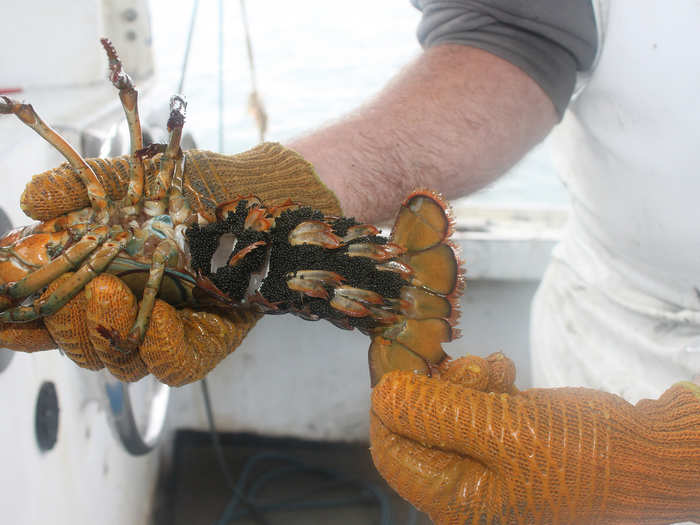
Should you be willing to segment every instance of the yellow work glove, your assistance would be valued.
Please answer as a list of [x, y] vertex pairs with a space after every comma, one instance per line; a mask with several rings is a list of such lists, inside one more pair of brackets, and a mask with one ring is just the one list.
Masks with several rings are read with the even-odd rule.
[[[0, 346], [27, 352], [59, 348], [79, 366], [90, 369], [108, 368], [112, 374], [124, 381], [135, 381], [150, 373], [169, 385], [183, 385], [202, 378], [225, 357], [235, 349], [260, 317], [259, 313], [249, 310], [228, 311], [177, 309], [157, 299], [145, 338], [137, 353], [126, 355], [115, 350], [96, 328], [102, 326], [126, 336], [136, 316], [137, 301], [130, 289], [117, 277], [104, 273], [96, 278], [58, 312], [41, 320], [19, 324], [0, 324]], [[183, 179], [183, 192], [194, 211], [212, 216], [218, 204], [251, 194], [258, 196], [267, 205], [281, 204], [289, 199], [318, 209], [329, 215], [341, 215], [341, 210], [336, 197], [317, 177], [311, 164], [294, 152], [276, 143], [265, 143], [244, 153], [229, 156], [203, 151], [189, 151]], [[87, 191], [77, 175], [66, 169], [37, 174], [27, 186], [21, 200], [22, 209], [33, 219], [47, 220], [67, 212], [89, 206]], [[118, 168], [108, 172], [94, 159], [87, 160], [113, 200], [124, 196], [128, 183], [128, 170], [123, 162]], [[11, 276], [0, 274], [0, 283], [15, 280]], [[47, 289], [48, 294], [66, 277], [61, 277]]]
[[675, 384], [657, 400], [645, 400], [634, 406], [615, 395], [583, 388], [538, 389], [519, 392], [512, 386], [515, 367], [498, 353], [486, 360], [475, 357], [457, 359], [436, 378], [402, 371], [387, 373], [372, 391], [371, 452], [377, 469], [400, 495], [428, 514], [438, 524], [593, 524], [661, 524], [700, 519], [700, 387], [691, 383]]
[[[334, 194], [320, 181], [311, 164], [295, 152], [277, 143], [264, 143], [252, 149], [235, 155], [224, 155], [202, 150], [189, 150], [183, 180], [183, 192], [194, 211], [206, 211], [212, 214], [219, 204], [232, 200], [239, 196], [256, 195], [268, 206], [281, 204], [290, 198], [295, 202], [313, 207], [330, 215], [341, 215], [340, 205]], [[32, 219], [43, 221], [74, 210], [90, 206], [86, 189], [77, 174], [69, 170], [50, 170], [33, 177], [21, 197], [21, 209]], [[128, 164], [117, 165], [116, 178], [94, 159], [86, 159], [112, 200], [118, 200], [125, 195], [128, 183]]]

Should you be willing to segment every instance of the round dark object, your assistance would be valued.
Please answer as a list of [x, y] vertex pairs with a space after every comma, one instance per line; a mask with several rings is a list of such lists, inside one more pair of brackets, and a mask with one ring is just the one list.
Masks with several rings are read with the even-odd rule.
[[55, 446], [57, 439], [59, 416], [59, 409], [55, 385], [53, 382], [46, 381], [41, 385], [37, 400], [35, 415], [35, 429], [37, 441], [40, 451], [45, 452], [50, 450]]

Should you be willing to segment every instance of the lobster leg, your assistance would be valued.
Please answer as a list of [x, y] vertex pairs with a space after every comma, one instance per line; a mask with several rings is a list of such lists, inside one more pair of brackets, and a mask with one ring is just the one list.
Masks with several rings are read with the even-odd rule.
[[14, 272], [2, 271], [7, 282], [17, 280], [31, 271], [44, 265], [50, 261], [52, 253], [60, 253], [71, 239], [70, 232], [62, 230], [63, 231], [31, 234], [20, 238], [6, 246], [0, 246], [0, 264], [9, 262], [21, 269], [23, 273], [19, 276], [12, 275]]
[[15, 299], [24, 298], [37, 291], [56, 279], [61, 275], [75, 268], [101, 244], [109, 233], [109, 228], [105, 226], [100, 226], [89, 233], [59, 256], [46, 265], [30, 273], [18, 281], [8, 285], [0, 287], [0, 291]]
[[110, 79], [112, 83], [119, 91], [119, 95], [126, 117], [130, 134], [130, 169], [129, 184], [124, 204], [136, 205], [140, 202], [143, 195], [144, 179], [144, 166], [143, 159], [135, 153], [143, 148], [143, 138], [140, 120], [138, 112], [138, 92], [135, 88], [132, 80], [122, 68], [122, 63], [114, 47], [109, 39], [102, 37], [101, 42], [107, 54], [110, 71]]
[[101, 245], [78, 270], [67, 279], [50, 294], [42, 300], [36, 302], [31, 306], [20, 306], [0, 312], [0, 321], [13, 322], [22, 322], [29, 321], [55, 313], [83, 289], [86, 284], [105, 270], [110, 263], [125, 246], [131, 237], [130, 233], [122, 231], [113, 236], [110, 240]]
[[170, 135], [168, 144], [160, 159], [160, 168], [155, 181], [154, 187], [146, 202], [146, 211], [148, 215], [153, 216], [165, 213], [167, 200], [171, 189], [176, 163], [181, 162], [182, 156], [180, 145], [185, 118], [186, 101], [178, 95], [173, 95], [170, 100], [170, 115], [167, 124]]
[[97, 222], [104, 223], [108, 217], [107, 212], [110, 202], [105, 190], [93, 170], [76, 150], [54, 130], [41, 119], [30, 104], [23, 104], [3, 95], [0, 99], [0, 114], [13, 114], [36, 132], [63, 155], [76, 172], [86, 188], [90, 202], [97, 212]]
[[183, 183], [184, 171], [182, 162], [175, 163], [175, 171], [173, 177], [170, 194], [168, 202], [168, 213], [176, 224], [184, 224], [192, 214], [191, 208], [183, 194]]
[[19, 230], [19, 235], [14, 242], [10, 240], [9, 245], [0, 246], [0, 305], [0, 311], [12, 306], [15, 302], [10, 296], [5, 294], [7, 287], [7, 283], [18, 281], [49, 263], [54, 255], [61, 252], [71, 239], [70, 231], [62, 231], [32, 234], [22, 237]]
[[56, 232], [68, 230], [77, 237], [87, 232], [87, 228], [94, 216], [94, 210], [88, 207], [61, 215], [57, 217], [34, 225], [30, 227], [31, 233]]
[[[185, 223], [192, 213], [191, 208], [188, 202], [184, 197], [183, 190], [184, 166], [181, 160], [182, 154], [179, 148], [184, 120], [184, 111], [186, 107], [185, 101], [180, 97], [174, 97], [171, 100], [171, 107], [172, 111], [168, 123], [168, 128], [174, 126], [175, 141], [177, 139], [177, 160], [174, 164], [174, 172], [171, 176], [170, 187], [170, 191], [168, 203], [168, 213], [176, 223]], [[173, 107], [174, 103], [181, 104], [182, 108]], [[173, 134], [169, 142], [173, 143]]]
[[156, 298], [162, 282], [166, 266], [172, 266], [178, 256], [178, 248], [174, 241], [167, 239], [159, 243], [153, 254], [148, 280], [145, 286], [142, 300], [139, 307], [136, 319], [126, 339], [121, 338], [118, 334], [103, 327], [99, 327], [98, 331], [116, 347], [122, 353], [129, 354], [137, 349], [143, 340], [147, 330], [153, 310]]

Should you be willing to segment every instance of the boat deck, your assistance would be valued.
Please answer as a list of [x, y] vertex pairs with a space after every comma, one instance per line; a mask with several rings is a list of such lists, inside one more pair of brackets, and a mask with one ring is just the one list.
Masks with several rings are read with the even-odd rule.
[[[164, 472], [160, 486], [159, 503], [155, 518], [155, 525], [212, 525], [220, 523], [232, 523], [244, 525], [269, 524], [299, 525], [303, 524], [386, 525], [404, 524], [427, 525], [432, 523], [426, 515], [413, 510], [412, 506], [400, 498], [381, 478], [374, 467], [366, 444], [336, 443], [262, 437], [250, 434], [220, 434], [221, 450], [233, 481], [243, 487], [249, 499], [260, 511], [258, 520], [253, 519], [244, 504], [231, 505], [235, 498], [218, 463], [210, 434], [205, 432], [181, 431], [176, 434], [172, 466]], [[230, 520], [223, 519], [228, 505]]]

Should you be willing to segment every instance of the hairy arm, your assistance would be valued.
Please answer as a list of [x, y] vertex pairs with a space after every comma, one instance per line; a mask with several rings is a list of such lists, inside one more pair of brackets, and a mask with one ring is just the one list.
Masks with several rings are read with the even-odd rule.
[[321, 179], [339, 198], [345, 215], [371, 222], [385, 219], [393, 214], [406, 194], [418, 187], [428, 187], [439, 191], [449, 198], [465, 195], [485, 186], [500, 176], [546, 136], [559, 118], [550, 99], [533, 79], [516, 66], [486, 51], [464, 45], [444, 44], [429, 48], [410, 64], [377, 95], [357, 110], [335, 122], [287, 144], [312, 163]]

